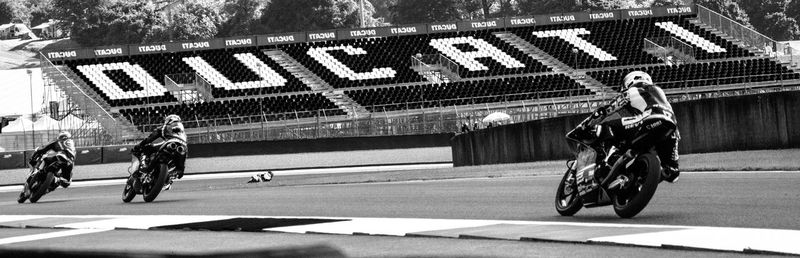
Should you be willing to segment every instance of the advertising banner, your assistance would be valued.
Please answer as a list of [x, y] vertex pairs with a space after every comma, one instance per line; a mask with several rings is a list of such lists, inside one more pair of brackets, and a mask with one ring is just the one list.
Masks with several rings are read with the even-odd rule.
[[154, 43], [154, 44], [132, 45], [129, 48], [129, 53], [133, 55], [138, 54], [148, 54], [165, 52], [167, 51], [167, 47], [165, 43]]
[[260, 46], [270, 45], [285, 44], [304, 42], [306, 41], [306, 33], [283, 33], [281, 34], [259, 35], [257, 37], [257, 44]]
[[306, 38], [308, 42], [322, 41], [337, 40], [337, 32], [334, 30], [330, 30], [328, 31], [322, 31], [308, 32]]
[[52, 61], [56, 61], [67, 60], [87, 58], [86, 54], [86, 49], [73, 49], [69, 50], [58, 50], [42, 52], [43, 55]]
[[534, 26], [536, 25], [536, 21], [533, 16], [524, 16], [522, 17], [509, 17], [505, 18], [505, 22], [504, 22], [506, 27], [523, 27]]
[[662, 16], [683, 15], [687, 15], [694, 14], [695, 12], [694, 6], [671, 6], [669, 7], [662, 7], [654, 8], [654, 12], [655, 16]]
[[125, 56], [129, 55], [129, 46], [119, 45], [117, 46], [109, 46], [94, 48], [93, 51], [94, 56], [100, 58], [104, 57]]
[[375, 37], [381, 37], [386, 36], [390, 33], [388, 32], [389, 28], [385, 27], [380, 27], [376, 28], [361, 28], [355, 29], [341, 30], [337, 31], [338, 39], [353, 39]]
[[554, 24], [553, 23], [550, 18], [552, 16], [556, 14], [550, 14], [548, 15], [534, 15], [534, 18], [537, 26]]
[[256, 38], [253, 36], [247, 36], [245, 37], [231, 37], [223, 39], [223, 43], [225, 48], [247, 47], [256, 46]]
[[439, 23], [429, 24], [428, 27], [428, 33], [452, 32], [458, 30], [458, 26], [457, 23], [452, 22], [449, 22], [445, 23]]
[[423, 24], [418, 24], [416, 25], [405, 25], [393, 27], [389, 27], [388, 30], [388, 34], [392, 36], [408, 35], [412, 35], [421, 34], [427, 33], [427, 27]]
[[652, 9], [648, 8], [637, 8], [639, 9], [635, 9], [621, 10], [622, 14], [622, 19], [631, 19], [642, 18], [653, 17], [654, 13]]
[[505, 26], [503, 19], [487, 19], [489, 20], [467, 21], [463, 21], [459, 22], [457, 26], [459, 31], [480, 30], [484, 29], [488, 29], [501, 28]]
[[622, 16], [620, 11], [619, 10], [615, 10], [613, 11], [595, 11], [591, 13], [589, 13], [589, 19], [592, 21], [613, 20], [621, 19]]

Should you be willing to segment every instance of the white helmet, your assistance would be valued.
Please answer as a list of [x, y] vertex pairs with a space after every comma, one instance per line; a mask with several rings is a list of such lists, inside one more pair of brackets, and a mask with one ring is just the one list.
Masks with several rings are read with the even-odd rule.
[[621, 91], [624, 91], [628, 89], [633, 85], [637, 83], [644, 83], [652, 85], [653, 84], [652, 79], [650, 75], [642, 71], [634, 71], [629, 73], [624, 77], [622, 86]]
[[172, 114], [165, 117], [165, 125], [169, 125], [174, 123], [181, 122], [181, 118], [178, 115]]
[[60, 141], [65, 141], [63, 140], [71, 139], [72, 137], [71, 133], [67, 131], [64, 131], [60, 132], [57, 138]]

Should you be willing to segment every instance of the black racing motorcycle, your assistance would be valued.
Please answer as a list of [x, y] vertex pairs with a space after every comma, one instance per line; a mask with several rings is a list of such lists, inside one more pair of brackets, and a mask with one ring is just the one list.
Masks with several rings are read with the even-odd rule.
[[[36, 203], [44, 195], [55, 190], [59, 186], [55, 180], [56, 177], [61, 177], [62, 168], [70, 162], [68, 158], [63, 154], [60, 153], [56, 154], [52, 152], [38, 157], [33, 158], [37, 160], [36, 164], [31, 167], [31, 170], [23, 186], [23, 189], [18, 198], [18, 203], [24, 203], [27, 199], [32, 203]], [[46, 165], [45, 159], [49, 158], [53, 160], [51, 163]]]
[[[131, 166], [127, 169], [130, 175], [124, 188], [122, 198], [123, 202], [127, 203], [133, 200], [136, 194], [142, 194], [145, 202], [152, 202], [159, 194], [166, 185], [168, 181], [174, 180], [177, 176], [174, 162], [177, 157], [186, 155], [187, 150], [187, 146], [185, 142], [175, 139], [170, 139], [161, 144], [158, 148], [158, 150], [148, 157], [132, 152], [132, 159]], [[141, 171], [141, 160], [149, 160], [149, 165], [145, 171]]]
[[599, 109], [591, 116], [582, 121], [576, 128], [567, 133], [566, 138], [577, 143], [576, 158], [567, 162], [567, 170], [559, 184], [555, 198], [555, 207], [558, 213], [564, 216], [572, 216], [583, 207], [587, 208], [612, 205], [616, 214], [623, 218], [632, 218], [647, 206], [661, 181], [661, 165], [655, 148], [656, 144], [670, 136], [677, 128], [670, 118], [664, 115], [651, 115], [650, 110], [634, 118], [623, 119], [622, 123], [627, 133], [620, 137], [615, 137], [609, 128], [600, 124], [606, 116], [605, 107]]

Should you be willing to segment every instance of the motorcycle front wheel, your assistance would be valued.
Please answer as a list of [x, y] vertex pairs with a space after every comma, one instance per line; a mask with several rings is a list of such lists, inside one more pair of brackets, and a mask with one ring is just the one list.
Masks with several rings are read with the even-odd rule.
[[39, 181], [40, 180], [34, 180], [32, 185], [30, 189], [31, 191], [31, 195], [29, 199], [31, 203], [36, 203], [41, 197], [47, 193], [47, 190], [54, 181], [54, 173], [46, 173], [43, 180]]
[[626, 187], [618, 192], [613, 196], [613, 204], [615, 212], [620, 218], [630, 218], [635, 216], [645, 208], [654, 194], [660, 181], [660, 170], [661, 168], [659, 160], [654, 153], [645, 153], [635, 158], [634, 162], [628, 169], [626, 175], [631, 176], [630, 181]]
[[159, 164], [159, 166], [153, 171], [151, 175], [152, 181], [146, 186], [148, 187], [143, 186], [143, 198], [145, 202], [152, 202], [158, 195], [161, 191], [163, 186], [167, 179], [168, 175], [168, 166], [165, 164]]
[[577, 181], [575, 177], [575, 171], [568, 169], [562, 178], [558, 186], [555, 198], [555, 207], [558, 213], [563, 216], [571, 216], [578, 212], [583, 207], [582, 200], [577, 189]]
[[131, 175], [128, 179], [124, 188], [122, 198], [123, 202], [127, 203], [133, 200], [136, 195], [136, 186], [138, 183], [138, 178], [137, 178], [133, 175]]

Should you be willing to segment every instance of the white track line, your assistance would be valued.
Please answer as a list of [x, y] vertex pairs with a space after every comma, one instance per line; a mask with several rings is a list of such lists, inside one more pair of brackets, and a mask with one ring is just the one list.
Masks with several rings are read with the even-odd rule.
[[54, 238], [71, 236], [84, 234], [97, 233], [111, 230], [109, 229], [76, 229], [74, 230], [70, 230], [55, 232], [22, 236], [5, 238], [0, 239], [0, 245], [32, 241]]
[[[321, 174], [344, 173], [361, 173], [368, 172], [399, 171], [425, 169], [452, 168], [452, 163], [444, 163], [442, 164], [424, 164], [402, 165], [374, 166], [353, 167], [331, 168], [301, 169], [292, 169], [273, 171], [275, 176], [300, 175]], [[186, 175], [181, 180], [189, 181], [198, 180], [218, 179], [239, 178], [248, 178], [256, 174], [265, 173], [267, 170], [262, 171], [227, 173], [222, 172], [218, 173], [191, 175]], [[77, 187], [107, 186], [112, 185], [124, 185], [127, 179], [109, 179], [107, 180], [75, 181], [70, 186], [70, 188]], [[0, 193], [5, 192], [18, 192], [22, 190], [22, 185], [15, 185], [11, 186], [4, 186], [0, 187]]]

